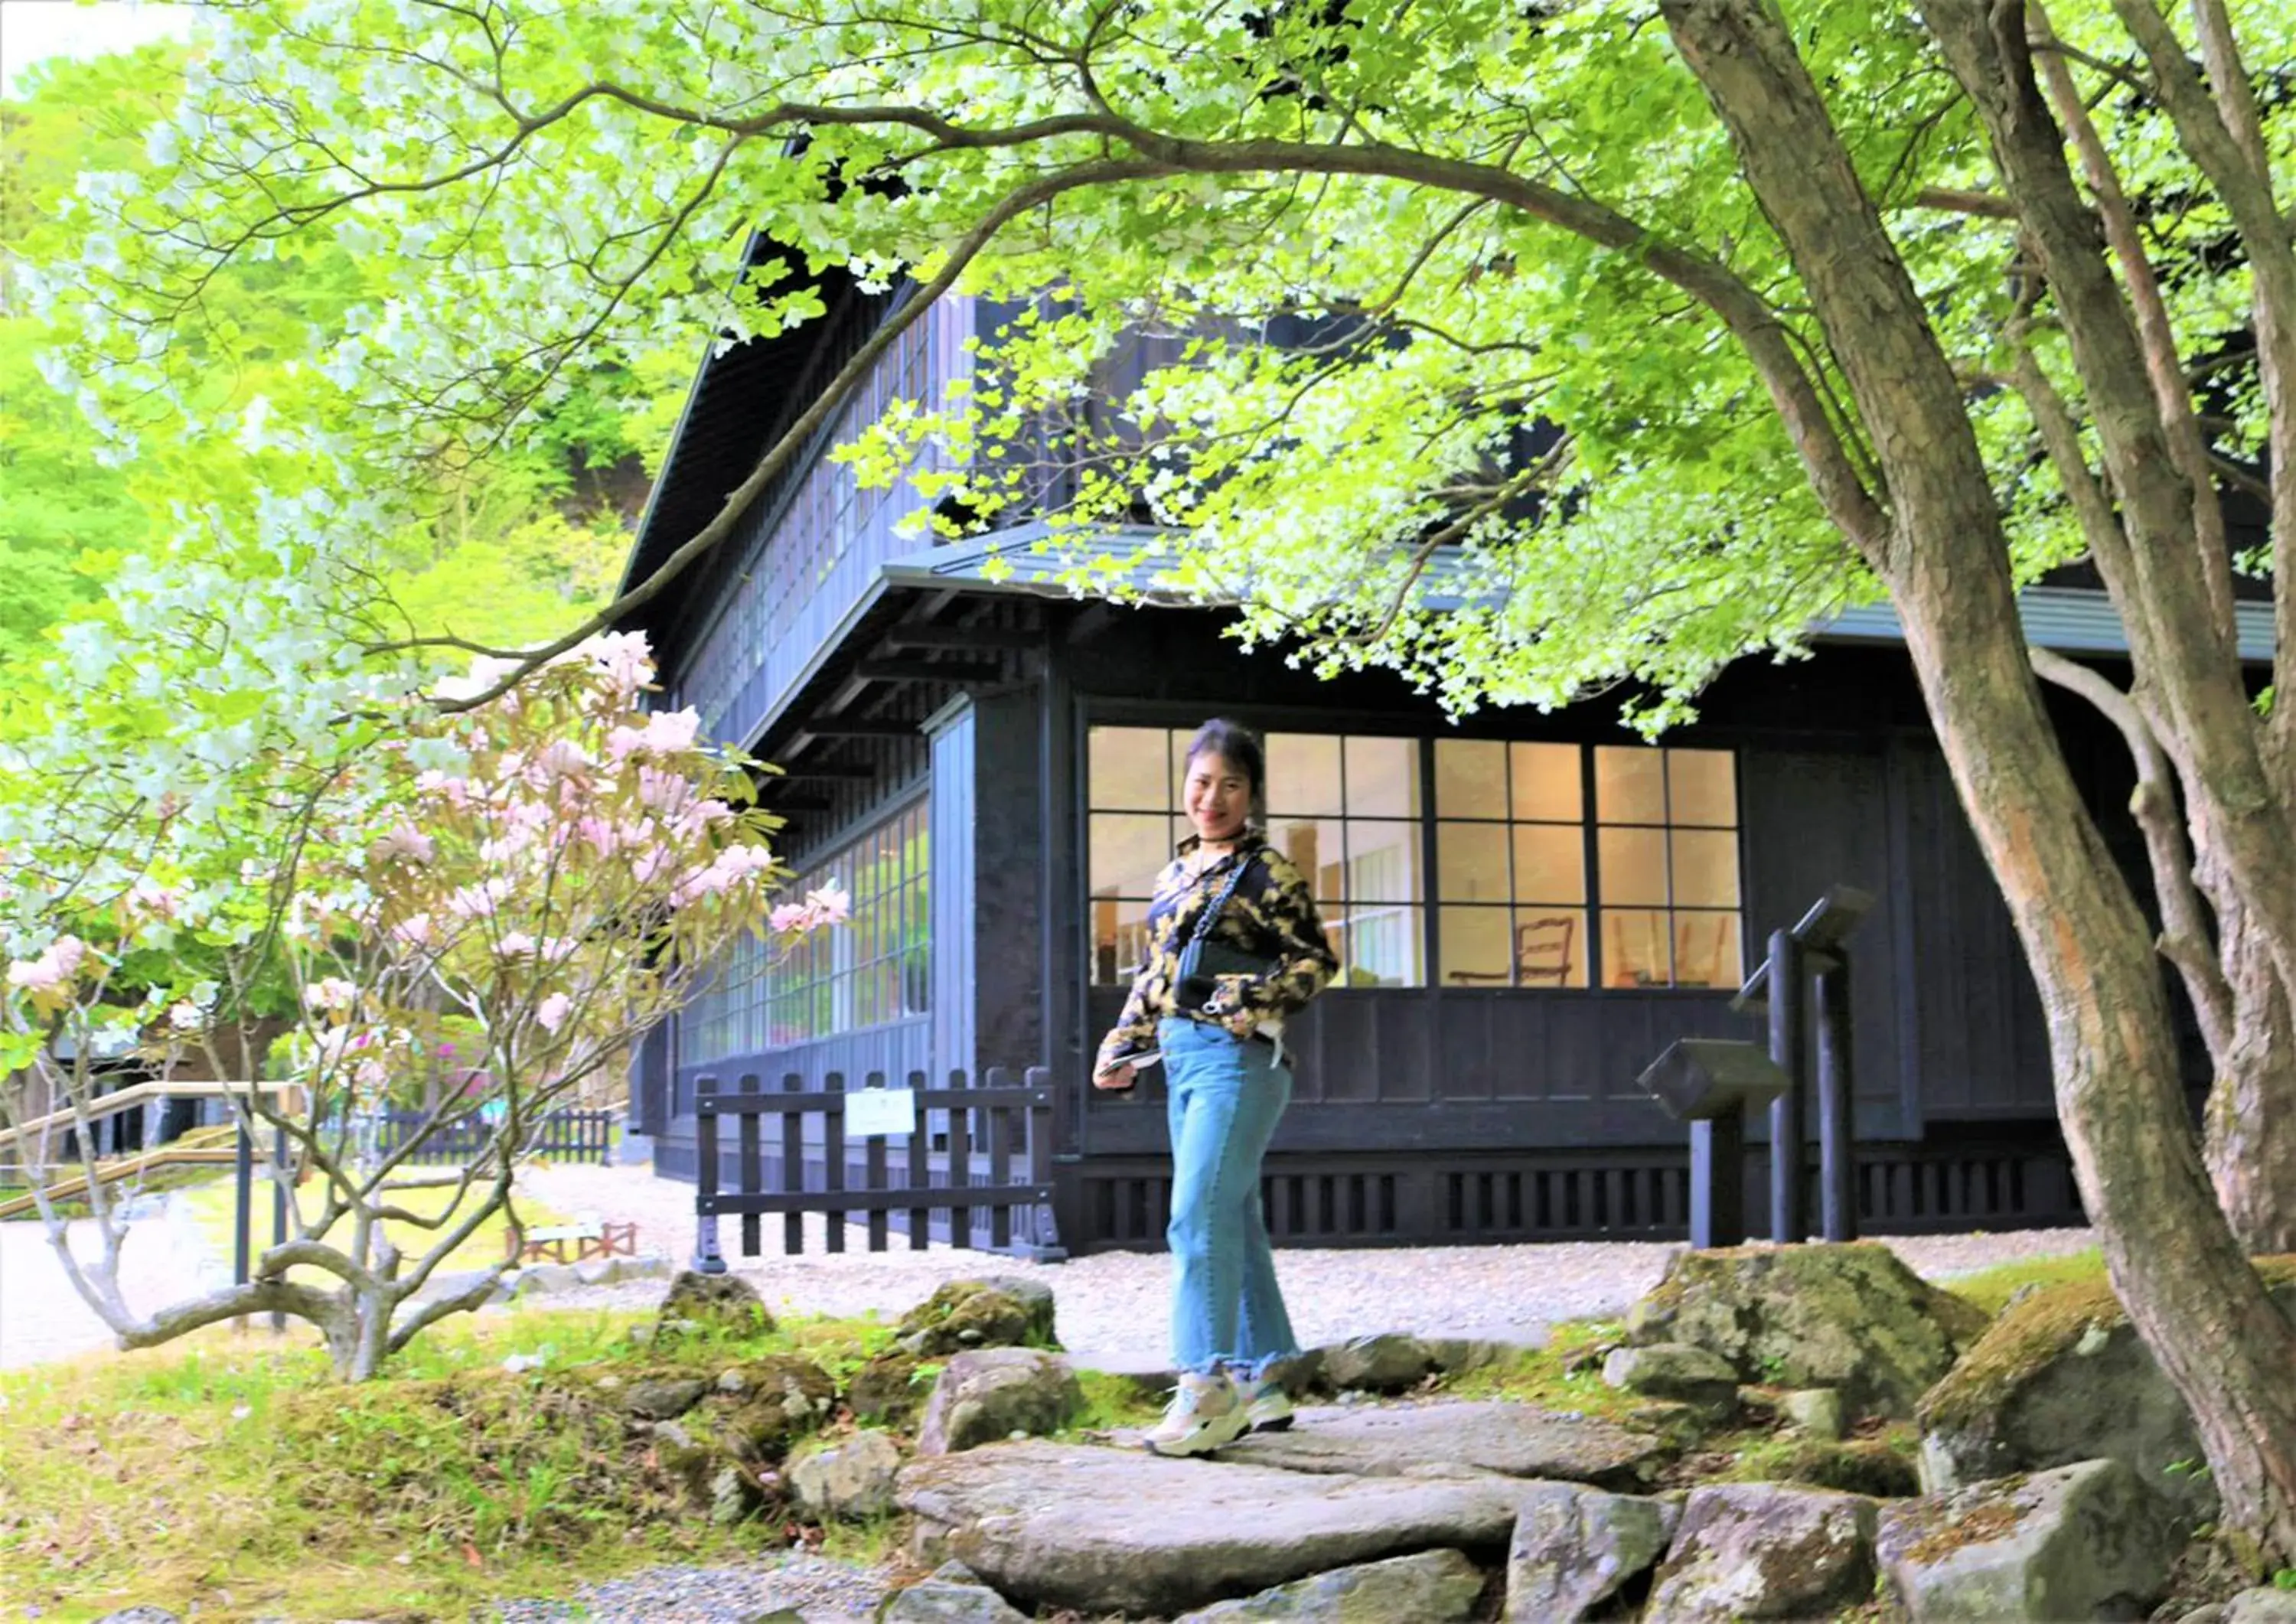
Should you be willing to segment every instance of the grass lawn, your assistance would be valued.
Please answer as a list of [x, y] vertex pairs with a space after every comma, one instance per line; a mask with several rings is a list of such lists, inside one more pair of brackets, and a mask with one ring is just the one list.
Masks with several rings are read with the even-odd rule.
[[[220, 1257], [231, 1258], [234, 1237], [234, 1183], [227, 1175], [191, 1192], [187, 1197], [202, 1234]], [[507, 1216], [497, 1211], [440, 1266], [444, 1272], [485, 1267], [503, 1257], [508, 1231]], [[444, 1230], [427, 1230], [416, 1225], [395, 1220], [385, 1222], [385, 1232], [407, 1257], [418, 1257], [436, 1242]], [[398, 1192], [393, 1203], [431, 1218], [445, 1210], [452, 1185]], [[252, 1243], [256, 1256], [272, 1241], [273, 1226], [271, 1186], [258, 1181], [254, 1193]], [[526, 1228], [567, 1222], [565, 1217], [529, 1199], [514, 1197], [515, 1204]], [[298, 1210], [307, 1217], [316, 1217], [322, 1206], [322, 1187], [316, 1179], [295, 1191]], [[325, 1284], [334, 1278], [306, 1265], [291, 1271], [291, 1278], [301, 1283]], [[348, 1244], [350, 1231], [348, 1220], [340, 1222], [327, 1239], [340, 1246]], [[466, 1197], [464, 1211], [476, 1197]]]
[[[625, 1333], [647, 1314], [534, 1310], [446, 1321], [365, 1384], [332, 1385], [315, 1333], [293, 1325], [283, 1339], [213, 1327], [167, 1347], [0, 1373], [0, 1588], [12, 1620], [28, 1603], [49, 1624], [81, 1624], [133, 1603], [153, 1603], [206, 1623], [266, 1618], [414, 1620], [488, 1616], [494, 1598], [566, 1595], [582, 1580], [664, 1562], [730, 1562], [785, 1549], [790, 1537], [779, 1522], [718, 1530], [690, 1510], [594, 1383], [600, 1374], [662, 1367], [664, 1354], [636, 1355]], [[872, 1321], [808, 1321], [734, 1344], [701, 1339], [679, 1344], [676, 1357], [701, 1373], [771, 1351], [803, 1352], [836, 1372], [889, 1344], [892, 1328]], [[834, 1531], [827, 1554], [879, 1561], [890, 1554], [884, 1526]], [[504, 1371], [511, 1354], [541, 1357], [539, 1369]]]

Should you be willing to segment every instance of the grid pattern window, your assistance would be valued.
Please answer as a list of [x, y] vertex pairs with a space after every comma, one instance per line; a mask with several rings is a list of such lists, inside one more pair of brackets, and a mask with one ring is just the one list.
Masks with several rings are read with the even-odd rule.
[[792, 900], [833, 881], [849, 890], [851, 920], [795, 942], [747, 939], [730, 954], [724, 975], [693, 1006], [694, 1058], [713, 1059], [767, 1052], [925, 1014], [930, 975], [929, 802], [921, 800], [802, 872], [779, 900]]
[[1729, 751], [1445, 740], [1435, 742], [1439, 918], [1444, 984], [1463, 987], [1734, 988], [1742, 980], [1742, 928], [1734, 759]]
[[[1310, 880], [1328, 936], [1344, 967], [1338, 984], [1355, 987], [1423, 985], [1425, 931], [1418, 741], [1409, 739], [1273, 733], [1265, 738], [1269, 782], [1268, 838]], [[1093, 727], [1088, 742], [1088, 858], [1093, 981], [1104, 985], [1124, 985], [1146, 955], [1146, 919], [1156, 877], [1190, 830], [1182, 811], [1188, 732], [1160, 728]]]

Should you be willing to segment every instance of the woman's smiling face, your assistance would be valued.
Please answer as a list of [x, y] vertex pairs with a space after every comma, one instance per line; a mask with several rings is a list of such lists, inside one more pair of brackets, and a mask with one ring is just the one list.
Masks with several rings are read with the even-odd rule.
[[1184, 793], [1185, 812], [1197, 835], [1207, 841], [1232, 841], [1242, 833], [1250, 812], [1253, 788], [1248, 775], [1222, 755], [1207, 750], [1190, 759]]

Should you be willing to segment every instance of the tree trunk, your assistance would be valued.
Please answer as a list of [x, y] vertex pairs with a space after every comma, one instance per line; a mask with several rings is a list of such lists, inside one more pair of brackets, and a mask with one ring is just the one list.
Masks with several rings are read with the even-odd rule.
[[1893, 531], [1871, 559], [1898, 609], [1925, 701], [1968, 817], [2008, 903], [2046, 1013], [2058, 1107], [2082, 1193], [2103, 1235], [2110, 1277], [2139, 1333], [2192, 1411], [2222, 1498], [2225, 1523], [2263, 1552], [2296, 1558], [2296, 1340], [2237, 1244], [2204, 1173], [2190, 1127], [2158, 957], [2134, 894], [2082, 806], [2037, 689], [2015, 610], [2005, 534], [1959, 388], [1919, 295], [1836, 133], [1780, 10], [1767, 0], [1661, 0], [1669, 31], [1726, 129], [1756, 197], [1792, 256], [1887, 481]]
[[2204, 1159], [2231, 1229], [2251, 1256], [2296, 1252], [2296, 1023], [2273, 956], [2250, 928], [2234, 898], [2226, 898], [2218, 912], [2221, 959], [2233, 1001], [2234, 1029], [2226, 1053], [2218, 1058], [2215, 1078], [2204, 1112]]

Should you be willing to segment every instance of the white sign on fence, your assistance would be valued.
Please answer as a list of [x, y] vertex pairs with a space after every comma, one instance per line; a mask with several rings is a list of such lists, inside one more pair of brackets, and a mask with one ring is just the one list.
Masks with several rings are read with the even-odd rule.
[[886, 1135], [908, 1135], [915, 1129], [915, 1091], [911, 1088], [876, 1087], [853, 1091], [845, 1095], [844, 1125], [848, 1138]]

